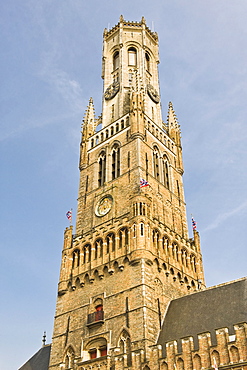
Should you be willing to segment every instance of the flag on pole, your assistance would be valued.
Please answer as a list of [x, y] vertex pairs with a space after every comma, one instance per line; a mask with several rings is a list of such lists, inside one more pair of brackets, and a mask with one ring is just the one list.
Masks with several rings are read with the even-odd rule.
[[197, 224], [192, 215], [192, 229], [195, 230], [196, 230], [197, 226], [196, 227]]
[[141, 189], [143, 187], [149, 186], [148, 180], [147, 182], [145, 179], [141, 179], [140, 181], [140, 185]]
[[72, 211], [68, 211], [66, 214], [67, 219], [70, 221], [72, 220]]

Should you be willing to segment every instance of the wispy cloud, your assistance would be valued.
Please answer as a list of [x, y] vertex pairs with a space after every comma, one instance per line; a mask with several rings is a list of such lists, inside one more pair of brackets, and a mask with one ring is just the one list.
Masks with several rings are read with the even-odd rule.
[[210, 231], [217, 228], [217, 227], [228, 219], [234, 216], [247, 208], [247, 200], [241, 204], [237, 207], [228, 212], [223, 213], [219, 214], [213, 222], [202, 232], [205, 232]]

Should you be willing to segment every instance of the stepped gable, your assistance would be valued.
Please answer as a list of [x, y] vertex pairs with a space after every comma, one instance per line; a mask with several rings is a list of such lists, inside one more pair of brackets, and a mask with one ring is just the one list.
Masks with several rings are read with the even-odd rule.
[[51, 344], [47, 345], [46, 345], [41, 348], [20, 368], [18, 369], [21, 370], [46, 370], [48, 369], [50, 356]]
[[186, 337], [193, 336], [194, 340], [195, 350], [198, 349], [198, 334], [210, 331], [212, 340], [212, 345], [216, 344], [216, 340], [215, 329], [228, 328], [230, 335], [234, 333], [233, 325], [247, 321], [247, 277], [242, 279], [210, 288], [203, 291], [199, 292], [176, 299], [171, 302], [168, 308], [157, 343], [162, 345], [164, 358], [165, 356], [165, 343], [176, 340], [178, 343], [178, 352], [181, 352], [181, 339]]

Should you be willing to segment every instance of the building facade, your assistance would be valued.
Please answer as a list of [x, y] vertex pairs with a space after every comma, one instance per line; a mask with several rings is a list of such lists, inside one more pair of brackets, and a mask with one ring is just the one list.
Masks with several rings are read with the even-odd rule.
[[[213, 367], [247, 369], [246, 332], [246, 299], [243, 307], [243, 292], [247, 292], [246, 279], [207, 290], [205, 285], [199, 235], [197, 231], [193, 230], [193, 239], [189, 238], [182, 178], [183, 166], [180, 128], [172, 104], [168, 105], [167, 122], [162, 121], [158, 73], [159, 55], [157, 34], [148, 28], [144, 18], [139, 22], [127, 22], [121, 16], [117, 25], [110, 30], [105, 30], [103, 37], [102, 77], [104, 82], [102, 115], [96, 119], [92, 97], [89, 102], [83, 122], [80, 150], [80, 179], [75, 232], [72, 226], [65, 229], [49, 370], [73, 369], [78, 370], [100, 369], [105, 370], [121, 370], [125, 369], [142, 370], [207, 369]], [[223, 305], [221, 315], [207, 303], [211, 299], [218, 308]], [[230, 305], [224, 298], [228, 295], [234, 304]]]

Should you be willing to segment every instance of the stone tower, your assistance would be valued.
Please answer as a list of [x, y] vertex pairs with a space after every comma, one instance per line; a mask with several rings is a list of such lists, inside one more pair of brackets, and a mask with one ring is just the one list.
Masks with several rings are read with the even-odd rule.
[[121, 16], [118, 24], [110, 30], [104, 30], [103, 43], [102, 77], [104, 82], [102, 115], [96, 119], [92, 98], [90, 99], [83, 121], [80, 151], [80, 180], [75, 235], [71, 226], [65, 230], [51, 356], [49, 369], [86, 369], [94, 366], [106, 369], [137, 368], [149, 358], [152, 346], [156, 344], [163, 317], [171, 300], [205, 287], [198, 231], [194, 230], [194, 238], [189, 240], [182, 178], [183, 170], [180, 128], [172, 104], [169, 103], [167, 122], [162, 121], [160, 100], [158, 70], [159, 57], [158, 48], [158, 36], [148, 28], [144, 18], [139, 22], [127, 22]]

